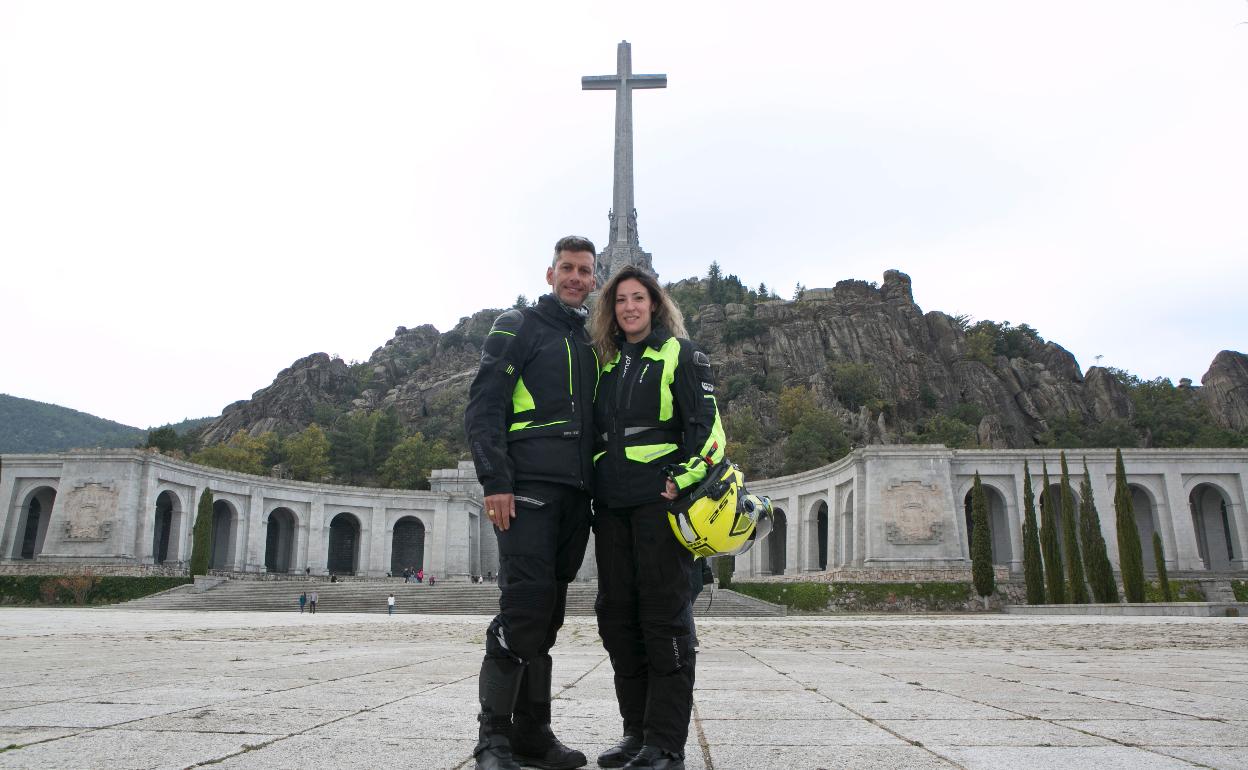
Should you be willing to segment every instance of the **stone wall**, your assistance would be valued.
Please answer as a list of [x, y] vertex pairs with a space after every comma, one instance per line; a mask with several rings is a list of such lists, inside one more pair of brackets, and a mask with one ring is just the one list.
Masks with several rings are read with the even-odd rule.
[[42, 562], [31, 563], [0, 563], [0, 575], [63, 576], [70, 575], [91, 574], [96, 576], [123, 577], [145, 577], [149, 576], [168, 577], [182, 577], [188, 574], [186, 568], [178, 565], [122, 564], [97, 564]]

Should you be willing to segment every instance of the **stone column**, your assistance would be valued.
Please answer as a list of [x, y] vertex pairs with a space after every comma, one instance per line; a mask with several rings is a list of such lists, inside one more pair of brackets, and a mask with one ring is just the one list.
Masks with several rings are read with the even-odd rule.
[[1200, 557], [1195, 528], [1180, 472], [1176, 469], [1167, 469], [1164, 475], [1165, 494], [1164, 511], [1162, 501], [1158, 501], [1158, 520], [1168, 520], [1168, 528], [1174, 532], [1174, 548], [1173, 559], [1178, 570], [1204, 570], [1204, 564]]
[[327, 542], [324, 535], [326, 527], [324, 498], [317, 494], [312, 497], [309, 507], [309, 515], [306, 560], [305, 565], [310, 568], [313, 575], [324, 575], [327, 571]]
[[1005, 516], [1007, 523], [1011, 553], [1008, 564], [1011, 574], [1022, 574], [1023, 570], [1022, 556], [1023, 552], [1021, 545], [1022, 541], [1022, 520], [1023, 510], [1018, 503], [1021, 497], [1018, 476], [1013, 477], [1015, 488], [1013, 495], [1002, 495], [1005, 506]]
[[136, 527], [137, 531], [133, 547], [135, 564], [152, 564], [154, 559], [153, 547], [155, 508], [155, 488], [156, 484], [155, 471], [150, 457], [145, 457], [142, 463], [138, 509], [139, 515]]
[[[791, 517], [786, 523], [785, 566], [783, 571], [785, 575], [799, 574], [802, 570], [806, 556], [803, 546], [807, 539], [806, 529], [808, 524], [808, 516], [805, 510], [799, 509], [796, 516]], [[798, 498], [800, 506], [800, 495]]]
[[311, 514], [309, 505], [309, 510], [303, 511], [301, 516], [296, 510], [297, 519], [293, 535], [294, 539], [292, 547], [290, 571], [302, 574], [308, 565], [308, 544]]
[[867, 496], [866, 470], [864, 462], [859, 468], [854, 478], [854, 489], [852, 503], [853, 508], [850, 512], [852, 516], [853, 540], [852, 562], [846, 566], [862, 567], [868, 552], [868, 546], [870, 542], [866, 517], [859, 512], [865, 511]]
[[360, 574], [365, 574], [371, 576], [384, 576], [389, 570], [387, 555], [392, 541], [392, 530], [387, 523], [387, 512], [385, 506], [374, 505], [371, 509], [370, 536], [371, 543], [366, 557], [362, 550]]
[[265, 548], [267, 544], [267, 513], [264, 508], [264, 495], [262, 490], [252, 487], [245, 512], [240, 513], [240, 524], [243, 546], [240, 555], [238, 569], [248, 572], [265, 572]]
[[1011, 544], [1012, 552], [1017, 555], [1018, 570], [1021, 574], [1024, 570], [1023, 561], [1023, 556], [1025, 552], [1025, 544], [1023, 540], [1023, 528], [1025, 515], [1024, 482], [1025, 478], [1021, 462], [1015, 468], [1012, 476], [1014, 484], [1014, 494], [1007, 504], [1012, 502], [1015, 510], [1016, 525], [1011, 529]]
[[[1248, 570], [1248, 515], [1246, 515], [1245, 503], [1248, 499], [1248, 484], [1242, 475], [1237, 475], [1237, 483], [1225, 491], [1229, 497], [1227, 509], [1228, 519], [1234, 531], [1235, 554], [1230, 563], [1232, 569], [1237, 571]], [[1238, 500], [1233, 499], [1238, 496]]]

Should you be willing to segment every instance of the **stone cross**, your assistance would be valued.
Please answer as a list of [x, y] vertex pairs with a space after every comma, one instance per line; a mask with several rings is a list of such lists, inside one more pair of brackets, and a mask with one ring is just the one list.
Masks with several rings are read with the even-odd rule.
[[641, 264], [653, 273], [649, 257], [639, 246], [634, 203], [633, 168], [632, 89], [666, 88], [668, 77], [664, 74], [633, 74], [630, 43], [621, 40], [617, 49], [617, 74], [611, 75], [582, 77], [582, 90], [614, 90], [616, 94], [613, 204], [610, 216], [611, 228], [608, 244], [598, 262], [599, 286], [619, 266], [626, 263]]

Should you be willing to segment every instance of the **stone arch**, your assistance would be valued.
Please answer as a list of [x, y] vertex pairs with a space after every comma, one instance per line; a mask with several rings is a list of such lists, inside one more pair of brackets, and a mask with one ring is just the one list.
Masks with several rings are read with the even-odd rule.
[[[981, 482], [988, 510], [989, 528], [992, 536], [991, 541], [992, 563], [996, 565], [1009, 565], [1013, 558], [1013, 551], [1009, 529], [1008, 510], [1004, 494], [994, 485]], [[966, 559], [970, 559], [971, 538], [973, 530], [972, 509], [973, 486], [964, 495], [964, 507], [966, 530]]]
[[338, 514], [331, 519], [327, 558], [327, 568], [329, 572], [338, 575], [355, 574], [359, 567], [359, 554], [361, 538], [361, 525], [359, 519], [351, 513], [343, 512]]
[[1205, 570], [1217, 571], [1233, 569], [1232, 561], [1242, 557], [1236, 553], [1234, 545], [1237, 533], [1229, 496], [1217, 483], [1203, 482], [1196, 485], [1189, 494], [1189, 503], [1199, 554]]
[[1155, 572], [1157, 568], [1153, 547], [1153, 533], [1159, 531], [1156, 510], [1151, 493], [1143, 486], [1136, 484], [1128, 484], [1131, 493], [1136, 527], [1140, 541], [1143, 567], [1145, 571]]
[[211, 569], [227, 570], [232, 568], [236, 549], [239, 518], [236, 508], [229, 500], [218, 499], [213, 501], [212, 516], [212, 549], [209, 565]]
[[419, 570], [424, 568], [424, 553], [426, 537], [426, 527], [423, 521], [417, 517], [408, 515], [400, 518], [393, 526], [390, 572], [392, 576], [402, 574], [405, 569]]
[[171, 546], [176, 546], [180, 537], [183, 507], [180, 497], [170, 489], [159, 492], [156, 502], [154, 515], [152, 554], [152, 563], [158, 565], [170, 560], [176, 560], [176, 553], [171, 553]]
[[21, 506], [13, 551], [13, 559], [35, 559], [41, 552], [45, 542], [57, 492], [56, 488], [51, 486], [39, 486], [30, 492]]
[[298, 526], [298, 516], [288, 507], [278, 507], [269, 513], [266, 522], [265, 571], [275, 573], [288, 573], [294, 568], [294, 558], [296, 534]]
[[854, 494], [852, 490], [847, 493], [838, 525], [837, 538], [839, 542], [837, 566], [848, 567], [853, 565], [855, 557], [854, 539], [855, 535]]
[[776, 575], [783, 575], [786, 568], [787, 546], [787, 515], [783, 509], [776, 507], [773, 511], [773, 527], [764, 544], [762, 572]]

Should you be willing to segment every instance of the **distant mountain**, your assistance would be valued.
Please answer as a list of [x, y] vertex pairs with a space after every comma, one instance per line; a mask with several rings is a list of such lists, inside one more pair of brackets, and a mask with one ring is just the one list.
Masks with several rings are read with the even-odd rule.
[[[106, 448], [133, 447], [143, 444], [149, 430], [125, 425], [61, 406], [0, 394], [0, 453], [32, 453], [57, 452], [75, 448]], [[180, 434], [197, 429], [210, 422], [213, 418], [201, 418], [182, 421], [171, 426]]]

